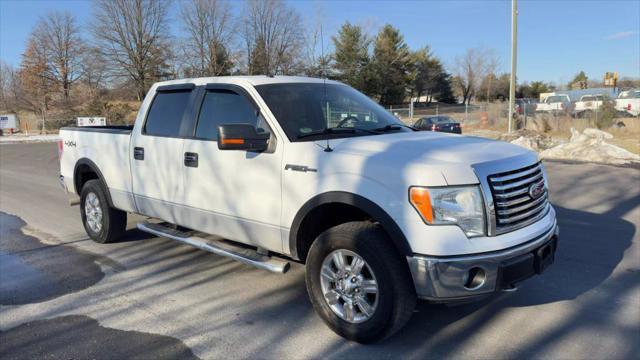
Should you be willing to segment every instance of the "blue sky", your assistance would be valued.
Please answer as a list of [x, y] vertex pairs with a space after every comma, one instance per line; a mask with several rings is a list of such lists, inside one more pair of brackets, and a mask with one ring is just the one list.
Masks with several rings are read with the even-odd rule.
[[[519, 5], [519, 21], [518, 80], [539, 80], [567, 83], [577, 71], [584, 70], [590, 78], [601, 78], [606, 71], [618, 71], [621, 76], [640, 77], [640, 1], [548, 1], [520, 0]], [[400, 29], [410, 47], [417, 48], [426, 45], [449, 66], [453, 65], [456, 57], [471, 47], [483, 46], [495, 49], [500, 59], [501, 71], [508, 71], [510, 62], [510, 1], [299, 1], [287, 1], [300, 12], [304, 20], [313, 23], [316, 12], [322, 14], [326, 48], [331, 46], [330, 36], [346, 21], [362, 24], [373, 34], [380, 26], [389, 23]], [[2, 60], [17, 66], [30, 30], [40, 17], [51, 10], [66, 10], [75, 15], [82, 26], [89, 25], [92, 15], [92, 1], [80, 0], [32, 0], [26, 1], [0, 0], [0, 56]], [[177, 16], [180, 0], [176, 0], [172, 10], [172, 32], [179, 37], [180, 27]], [[234, 13], [239, 14], [243, 2], [233, 1]]]

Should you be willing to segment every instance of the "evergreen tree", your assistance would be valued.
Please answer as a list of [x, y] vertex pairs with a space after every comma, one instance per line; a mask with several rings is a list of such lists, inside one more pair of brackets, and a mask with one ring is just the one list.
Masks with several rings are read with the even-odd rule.
[[369, 85], [369, 68], [370, 64], [369, 49], [371, 41], [366, 35], [359, 25], [353, 25], [347, 22], [340, 28], [337, 35], [332, 37], [335, 49], [334, 58], [334, 67], [337, 79], [367, 94], [371, 94], [371, 88]]
[[413, 97], [427, 96], [429, 104], [434, 99], [443, 102], [453, 102], [455, 101], [451, 87], [450, 75], [446, 72], [440, 60], [431, 54], [427, 46], [418, 50], [412, 54], [412, 77], [410, 85], [411, 95]]
[[388, 24], [381, 29], [376, 38], [373, 54], [373, 81], [375, 85], [375, 92], [379, 97], [379, 102], [384, 105], [400, 104], [404, 102], [411, 77], [411, 54], [409, 49], [398, 29]]

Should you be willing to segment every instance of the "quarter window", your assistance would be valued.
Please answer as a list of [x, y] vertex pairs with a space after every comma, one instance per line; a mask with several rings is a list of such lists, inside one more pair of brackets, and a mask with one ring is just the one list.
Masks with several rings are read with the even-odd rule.
[[255, 126], [258, 132], [270, 133], [270, 130], [264, 119], [250, 101], [244, 96], [230, 90], [208, 90], [205, 95], [201, 108], [198, 122], [196, 130], [196, 137], [204, 139], [215, 140], [217, 139], [218, 126], [225, 124], [249, 124]]
[[144, 133], [149, 135], [175, 137], [181, 137], [181, 128], [184, 115], [188, 108], [189, 100], [192, 92], [190, 91], [180, 91], [158, 92], [155, 97], [148, 112], [147, 119], [145, 124]]

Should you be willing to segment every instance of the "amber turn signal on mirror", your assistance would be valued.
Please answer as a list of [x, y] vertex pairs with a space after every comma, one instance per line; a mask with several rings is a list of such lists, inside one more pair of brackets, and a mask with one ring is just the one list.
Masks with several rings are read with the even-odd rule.
[[232, 138], [225, 138], [221, 139], [222, 144], [234, 144], [239, 145], [244, 144], [244, 139]]

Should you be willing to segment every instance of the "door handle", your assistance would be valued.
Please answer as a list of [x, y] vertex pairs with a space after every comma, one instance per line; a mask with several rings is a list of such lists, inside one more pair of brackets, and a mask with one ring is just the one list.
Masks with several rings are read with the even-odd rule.
[[184, 165], [188, 167], [198, 167], [198, 155], [197, 153], [189, 152], [185, 152], [184, 155]]
[[134, 159], [137, 160], [144, 160], [144, 148], [140, 147], [134, 147]]

